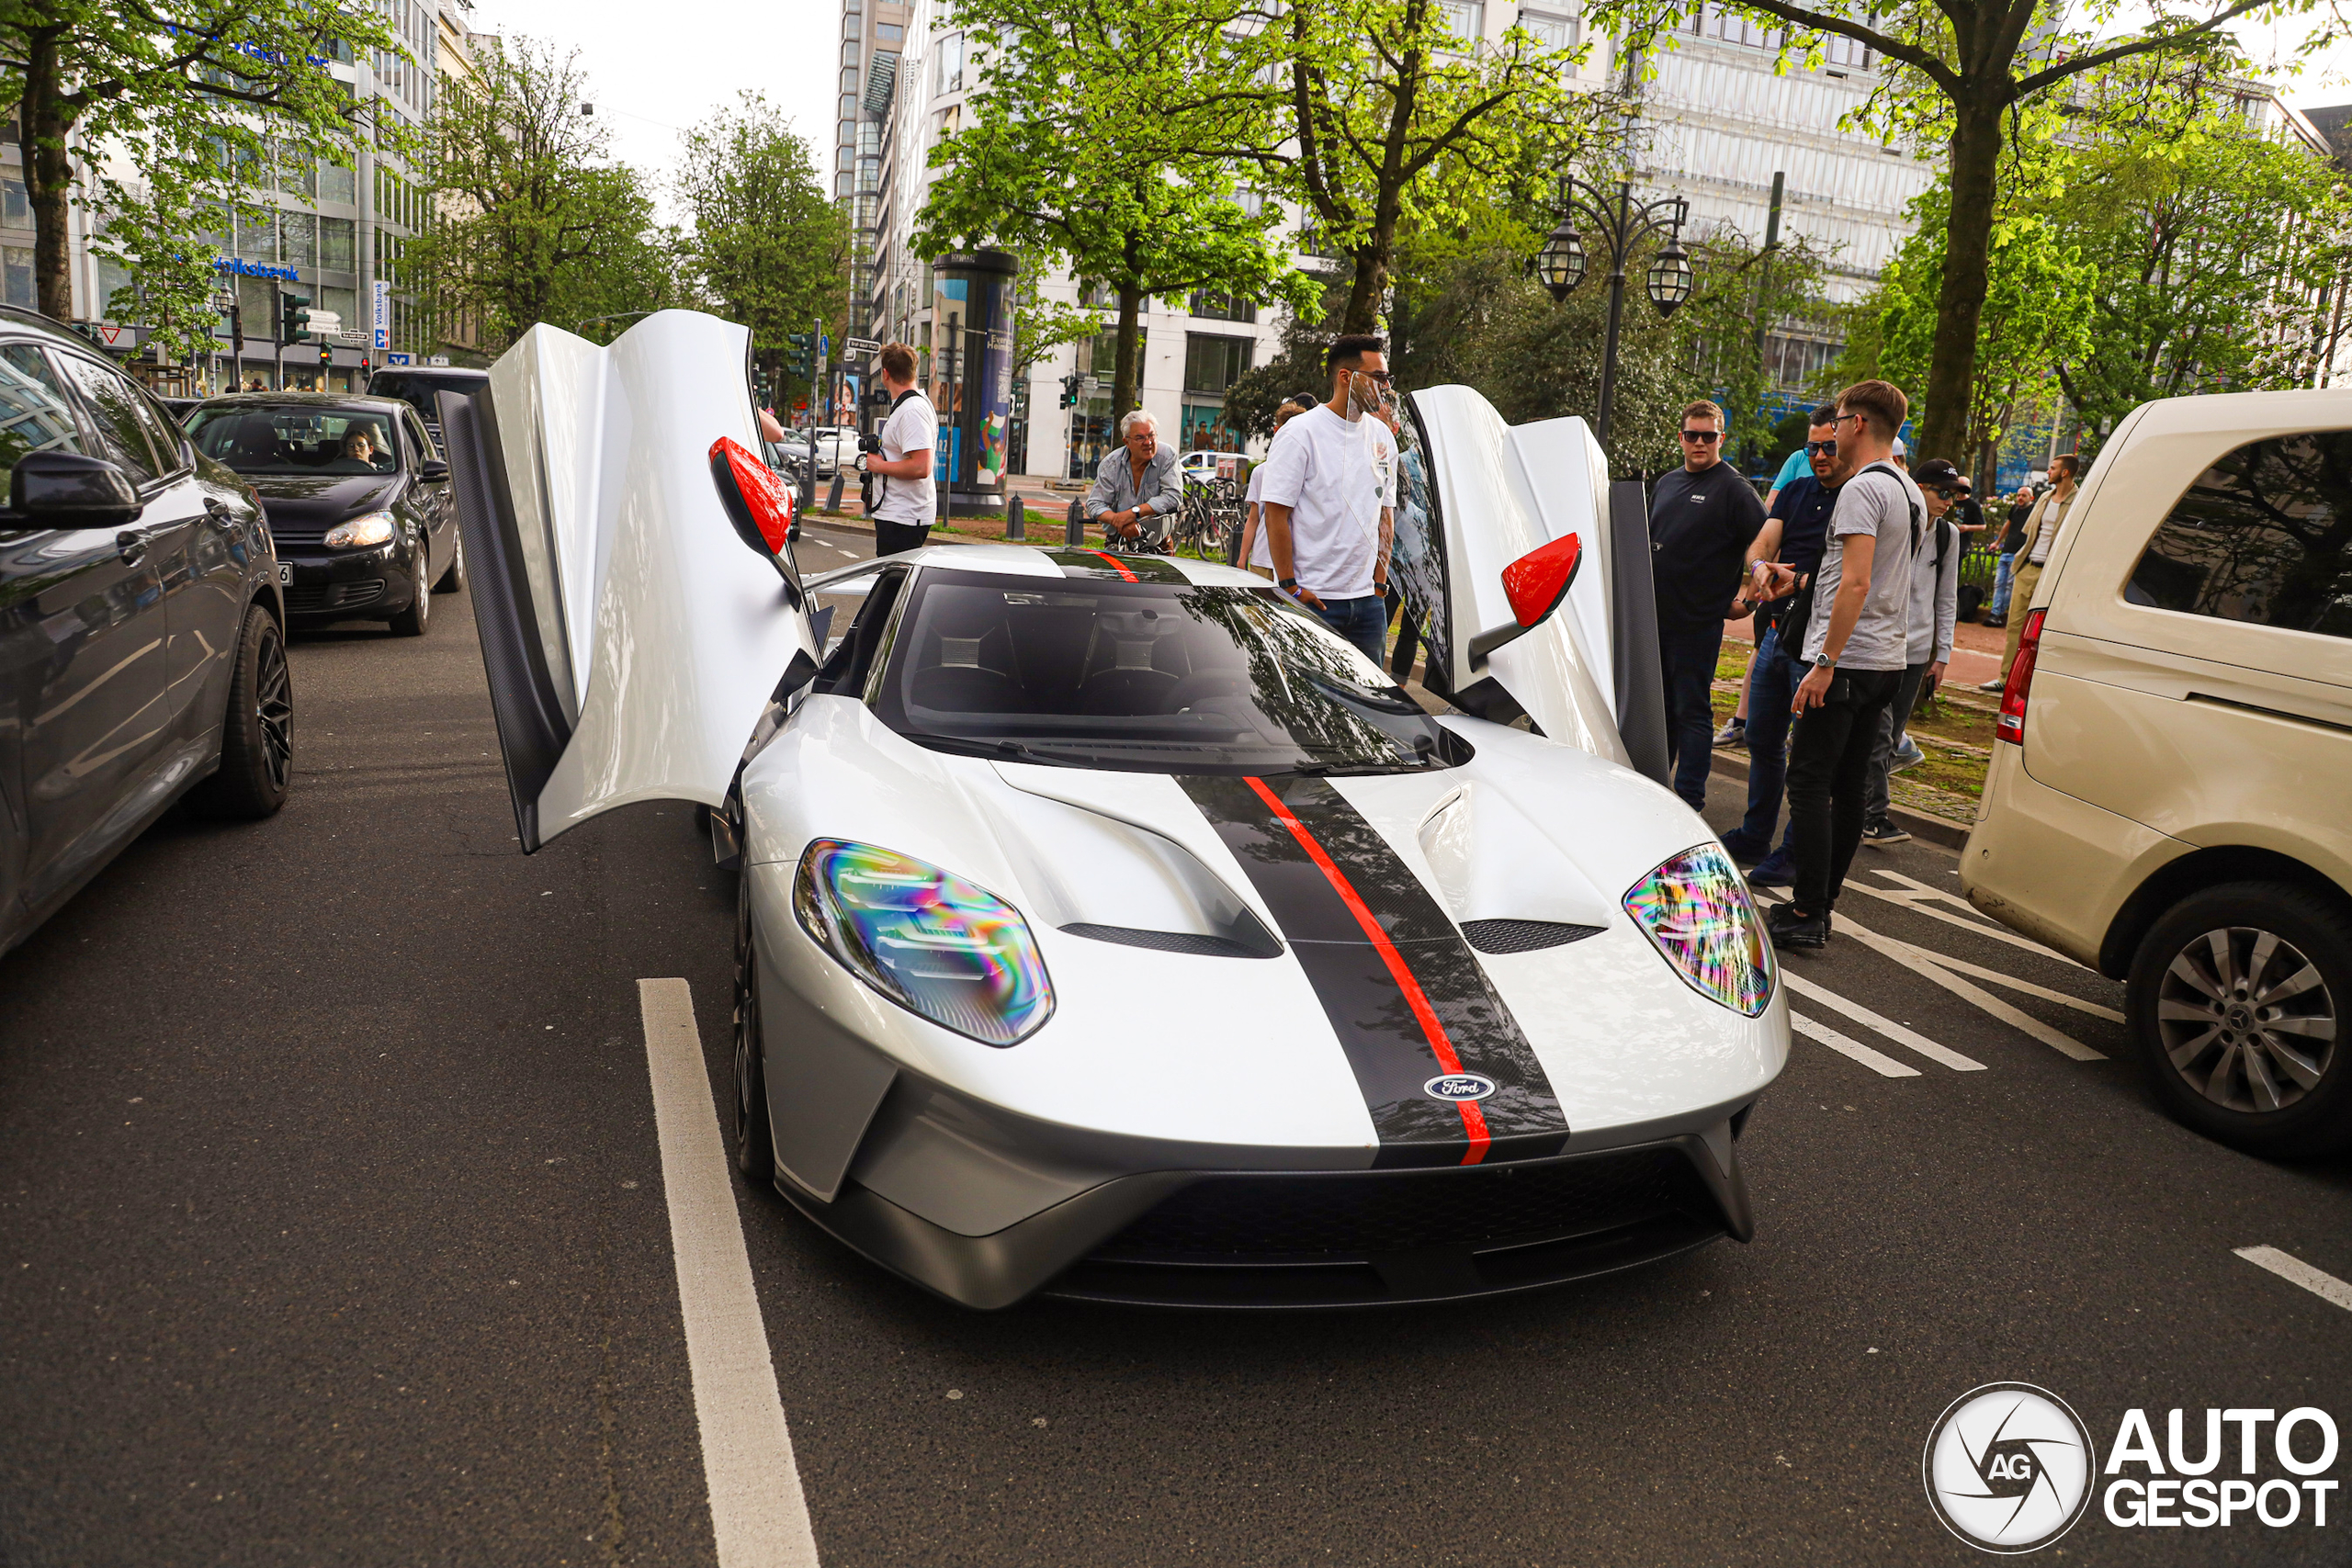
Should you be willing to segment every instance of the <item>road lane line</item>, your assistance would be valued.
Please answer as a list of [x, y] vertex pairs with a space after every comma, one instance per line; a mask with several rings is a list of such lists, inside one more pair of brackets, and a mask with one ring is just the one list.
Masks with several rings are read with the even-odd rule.
[[719, 1568], [816, 1568], [819, 1559], [756, 1293], [687, 984], [683, 978], [650, 978], [638, 981], [687, 1350]]
[[2311, 1292], [2338, 1307], [2352, 1311], [2352, 1283], [2322, 1271], [2278, 1249], [2265, 1245], [2235, 1249], [2235, 1255]]
[[2022, 980], [2001, 972], [1970, 964], [1939, 952], [1920, 948], [1915, 943], [1905, 943], [1938, 965], [2120, 1024], [2126, 1021], [2124, 1014], [2118, 1010]]
[[1982, 1071], [1984, 1065], [1929, 1040], [1905, 1026], [1886, 1019], [1872, 1010], [1801, 976], [1792, 974], [1784, 967], [1781, 971], [1781, 979], [1799, 994], [1811, 1000], [1840, 1011], [1875, 1032], [1938, 1063], [1957, 1071]]
[[1791, 1011], [1790, 1020], [1793, 1031], [1814, 1040], [1887, 1077], [1922, 1077], [1918, 1070], [1886, 1055], [1805, 1016]]
[[2002, 928], [1993, 926], [1975, 919], [1968, 919], [1936, 908], [1920, 896], [1880, 888], [1850, 879], [1845, 886], [1847, 891], [1859, 891], [1976, 935], [2008, 944], [2059, 964], [2076, 968], [2086, 967], [2046, 946]]

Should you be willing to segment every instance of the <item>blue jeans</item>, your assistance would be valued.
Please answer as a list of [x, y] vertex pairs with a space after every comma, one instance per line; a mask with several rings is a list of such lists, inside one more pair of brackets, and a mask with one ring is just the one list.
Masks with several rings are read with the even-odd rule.
[[2016, 552], [2003, 553], [1998, 558], [1996, 582], [1987, 613], [1996, 619], [2005, 617], [2010, 598], [2013, 585]]
[[1359, 598], [1340, 600], [1326, 599], [1318, 615], [1327, 626], [1364, 653], [1376, 667], [1382, 664], [1387, 613], [1386, 602], [1377, 594]]
[[1747, 740], [1749, 761], [1747, 810], [1739, 832], [1747, 841], [1769, 851], [1780, 813], [1787, 770], [1786, 746], [1792, 722], [1791, 705], [1804, 672], [1792, 660], [1782, 655], [1777, 627], [1767, 632], [1755, 656], [1750, 681]]
[[1722, 624], [1718, 621], [1693, 627], [1661, 626], [1659, 633], [1669, 764], [1674, 767], [1674, 792], [1695, 810], [1703, 811], [1707, 780], [1712, 768], [1713, 721], [1712, 710], [1712, 687], [1722, 646]]

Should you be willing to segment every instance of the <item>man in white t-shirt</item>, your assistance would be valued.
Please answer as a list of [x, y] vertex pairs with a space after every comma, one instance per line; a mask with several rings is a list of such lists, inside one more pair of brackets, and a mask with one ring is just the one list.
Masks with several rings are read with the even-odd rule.
[[1388, 508], [1396, 467], [1394, 439], [1374, 415], [1387, 382], [1384, 340], [1372, 334], [1345, 334], [1332, 342], [1325, 355], [1331, 378], [1330, 400], [1288, 423], [1275, 437], [1265, 462], [1261, 510], [1277, 583], [1379, 665], [1385, 644], [1386, 573], [1392, 521]]
[[[1237, 558], [1255, 572], [1271, 580], [1275, 575], [1261, 513], [1262, 489], [1267, 469], [1262, 460], [1252, 466], [1245, 495], [1243, 528], [1237, 550]], [[1294, 418], [1317, 405], [1309, 394], [1299, 394], [1284, 401], [1275, 412], [1275, 435]]]
[[861, 454], [859, 468], [884, 480], [884, 490], [873, 511], [878, 557], [922, 547], [926, 542], [935, 512], [934, 469], [939, 423], [933, 404], [914, 388], [916, 359], [911, 348], [894, 341], [882, 346], [876, 358], [883, 383], [893, 400], [878, 435], [881, 454]]

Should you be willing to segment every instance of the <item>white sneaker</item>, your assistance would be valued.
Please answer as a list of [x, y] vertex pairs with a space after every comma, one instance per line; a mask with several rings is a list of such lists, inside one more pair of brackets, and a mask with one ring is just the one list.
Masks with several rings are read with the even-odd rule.
[[1997, 694], [2005, 691], [2007, 682], [2006, 677], [1998, 677], [1980, 683], [1976, 689], [1982, 692]]
[[1903, 739], [1902, 743], [1891, 755], [1889, 762], [1889, 773], [1896, 773], [1906, 770], [1925, 761], [1925, 752], [1906, 734]]

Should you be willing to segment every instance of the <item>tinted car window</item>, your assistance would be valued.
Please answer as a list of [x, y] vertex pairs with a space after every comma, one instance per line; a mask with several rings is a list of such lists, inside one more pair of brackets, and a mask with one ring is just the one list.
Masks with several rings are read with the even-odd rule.
[[66, 376], [83, 394], [100, 441], [101, 455], [121, 464], [139, 480], [151, 480], [172, 465], [161, 462], [150, 446], [146, 431], [147, 411], [141, 410], [139, 391], [120, 374], [75, 354], [60, 355]]
[[144, 431], [164, 471], [174, 471], [179, 468], [182, 435], [177, 424], [143, 389], [133, 386], [130, 390], [130, 409]]
[[2125, 595], [2130, 602], [2193, 615], [2341, 637], [2352, 637], [2352, 432], [2317, 432], [2255, 442], [2236, 448], [2196, 479], [2159, 526], [2134, 570]]
[[485, 376], [413, 371], [380, 371], [372, 376], [368, 389], [372, 395], [394, 397], [412, 405], [425, 421], [438, 424], [437, 396], [444, 389], [469, 396], [486, 385]]
[[388, 412], [299, 406], [220, 405], [199, 410], [189, 421], [189, 435], [198, 450], [239, 472], [253, 475], [348, 475], [391, 472], [399, 464]]
[[0, 499], [6, 497], [16, 462], [28, 453], [53, 449], [82, 451], [85, 445], [72, 408], [49, 360], [38, 348], [25, 344], [0, 345]]

